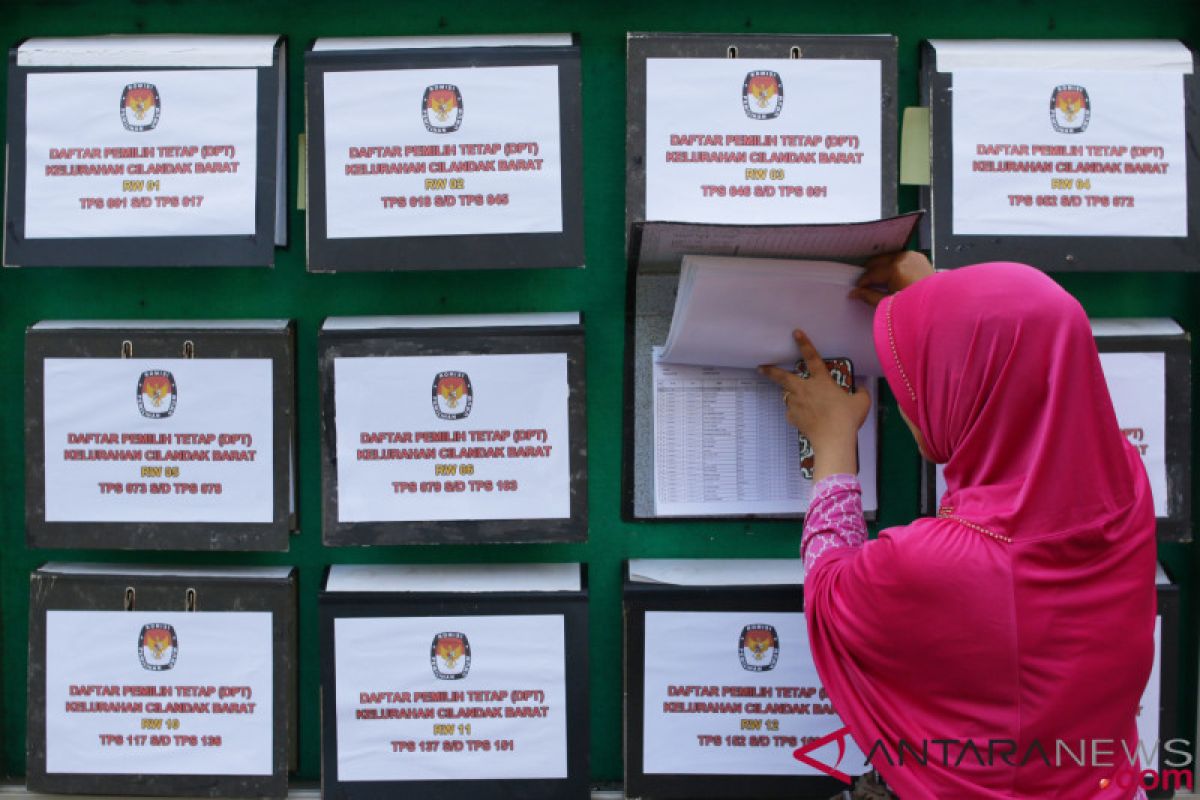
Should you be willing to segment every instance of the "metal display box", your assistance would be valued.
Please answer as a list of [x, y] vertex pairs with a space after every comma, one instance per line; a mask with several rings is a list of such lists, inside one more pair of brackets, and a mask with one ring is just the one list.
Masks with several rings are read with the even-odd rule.
[[[322, 698], [322, 797], [340, 800], [387, 800], [401, 796], [452, 798], [522, 798], [552, 800], [589, 797], [588, 646], [588, 593], [585, 567], [578, 564], [482, 565], [336, 565], [327, 571], [318, 601]], [[387, 774], [347, 777], [340, 766], [346, 753], [345, 737], [354, 735], [339, 719], [339, 663], [358, 663], [374, 689], [419, 690], [418, 679], [445, 690], [491, 688], [490, 668], [509, 676], [519, 673], [523, 682], [548, 662], [521, 664], [522, 651], [539, 647], [531, 638], [487, 644], [485, 628], [531, 617], [561, 617], [563, 647], [547, 657], [564, 684], [566, 741], [553, 744], [564, 753], [565, 774], [562, 778], [500, 777], [465, 773], [472, 768], [468, 753], [442, 753], [453, 761], [421, 774], [386, 749], [390, 740], [406, 734], [387, 728], [388, 719], [346, 720], [347, 726], [365, 724], [380, 743]], [[466, 641], [466, 669], [458, 676], [439, 674], [429, 641], [445, 635], [448, 625], [462, 625], [451, 633]], [[421, 630], [414, 647], [394, 657], [382, 651], [398, 638], [382, 635], [388, 625], [412, 623]], [[361, 621], [380, 631], [376, 647], [345, 650], [340, 638], [350, 634], [346, 624]], [[499, 649], [517, 652], [516, 662], [498, 666], [489, 656]], [[443, 732], [423, 723], [418, 728], [427, 739], [444, 741]], [[488, 736], [490, 720], [476, 720], [474, 736]], [[349, 757], [360, 764], [365, 752], [360, 744], [349, 750]], [[550, 754], [539, 750], [525, 766], [534, 767]], [[410, 666], [424, 677], [407, 680], [398, 678]], [[344, 690], [357, 701], [361, 687], [354, 683]], [[484, 626], [472, 625], [470, 618], [479, 616], [486, 619]], [[430, 666], [439, 680], [429, 681]], [[520, 753], [523, 742], [518, 738], [515, 752]]]
[[[764, 716], [747, 708], [740, 713], [705, 713], [698, 732], [748, 737], [785, 735], [790, 726], [795, 743], [769, 741], [766, 745], [739, 750], [747, 755], [744, 766], [723, 759], [738, 746], [725, 740], [723, 746], [697, 747], [695, 732], [678, 733], [674, 740], [656, 734], [647, 729], [647, 672], [670, 666], [670, 683], [682, 686], [716, 686], [719, 679], [738, 689], [782, 686], [816, 677], [807, 648], [807, 632], [802, 619], [786, 630], [777, 626], [783, 615], [802, 616], [804, 605], [801, 562], [797, 559], [651, 559], [626, 561], [624, 579], [625, 697], [625, 797], [652, 800], [827, 798], [846, 788], [842, 782], [811, 769], [804, 774], [792, 754], [802, 737], [793, 735], [810, 720], [821, 720], [822, 731], [803, 732], [804, 737], [826, 735], [843, 726], [836, 715], [796, 717], [776, 733], [742, 726], [743, 717]], [[773, 657], [757, 665], [740, 655], [747, 632], [769, 630], [773, 638]], [[714, 626], [688, 620], [687, 625], [705, 625], [703, 634], [673, 621], [647, 622], [655, 614], [682, 614], [691, 619], [720, 618]], [[858, 775], [863, 769], [850, 751], [839, 768]], [[774, 761], [790, 765], [770, 774], [761, 768], [763, 752]], [[729, 671], [721, 679], [708, 671], [713, 664], [727, 664]], [[690, 703], [697, 697], [668, 695], [664, 703]], [[716, 702], [741, 701], [741, 695], [714, 698]], [[652, 746], [659, 760], [651, 767], [647, 758]], [[674, 750], [686, 751], [681, 760], [667, 757]], [[830, 702], [815, 695], [803, 702]], [[714, 635], [716, 627], [725, 627], [727, 636]], [[692, 717], [663, 711], [662, 717]], [[782, 727], [787, 718], [775, 715]], [[775, 624], [759, 624], [769, 617]], [[686, 655], [675, 651], [687, 646]]]
[[[76, 563], [50, 563], [32, 572], [30, 584], [30, 617], [26, 773], [30, 792], [153, 796], [286, 797], [289, 771], [297, 765], [297, 571], [291, 567], [188, 567]], [[270, 615], [271, 737], [269, 744], [270, 768], [268, 774], [171, 774], [134, 764], [129, 772], [51, 772], [47, 770], [48, 670], [73, 669], [88, 655], [65, 653], [61, 664], [50, 664], [47, 650], [49, 614], [64, 612], [106, 612], [96, 619], [111, 619], [132, 613], [184, 614], [265, 612]], [[178, 679], [179, 671], [146, 672], [138, 664], [140, 642], [130, 641], [119, 649], [122, 665], [105, 664], [106, 668], [127, 669], [130, 682], [167, 684]], [[182, 625], [177, 645], [173, 643], [182, 667], [190, 645]], [[231, 635], [227, 643], [228, 658], [235, 659], [243, 643]], [[194, 718], [184, 717], [179, 732], [187, 733]], [[112, 721], [113, 731], [123, 727], [119, 721]]]
[[[27, 330], [25, 370], [25, 512], [27, 541], [30, 547], [163, 550], [288, 550], [290, 531], [297, 529], [295, 490], [295, 326], [290, 320], [186, 321], [48, 321], [35, 324]], [[52, 359], [130, 359], [152, 372], [157, 362], [168, 359], [220, 359], [234, 365], [238, 359], [270, 359], [272, 370], [270, 396], [253, 400], [272, 405], [272, 440], [254, 444], [272, 453], [270, 521], [185, 521], [188, 497], [180, 497], [170, 511], [132, 521], [75, 520], [47, 520], [46, 367]], [[90, 415], [110, 411], [81, 403], [71, 409], [71, 423], [86, 432], [98, 431]], [[115, 476], [138, 476], [137, 466], [113, 472]], [[130, 403], [139, 395], [137, 387], [129, 385]], [[86, 396], [89, 386], [71, 387]]]

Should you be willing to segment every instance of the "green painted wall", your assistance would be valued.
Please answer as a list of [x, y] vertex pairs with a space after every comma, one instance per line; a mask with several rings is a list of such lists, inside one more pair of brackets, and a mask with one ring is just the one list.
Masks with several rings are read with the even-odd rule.
[[[578, 32], [582, 40], [587, 269], [573, 271], [310, 275], [304, 273], [303, 212], [291, 211], [292, 245], [278, 253], [276, 269], [75, 269], [5, 270], [0, 273], [0, 523], [0, 604], [3, 657], [3, 772], [16, 777], [24, 773], [25, 689], [29, 571], [48, 559], [294, 564], [300, 566], [300, 778], [313, 781], [319, 774], [318, 648], [316, 638], [316, 593], [324, 565], [332, 563], [470, 561], [584, 561], [591, 569], [592, 777], [601, 783], [621, 777], [621, 628], [619, 566], [626, 557], [791, 557], [797, 553], [800, 526], [787, 522], [628, 523], [620, 517], [621, 417], [625, 268], [623, 255], [625, 38], [626, 30], [791, 33], [891, 33], [900, 36], [900, 105], [916, 103], [918, 43], [928, 37], [1112, 38], [1163, 37], [1200, 41], [1200, 4], [1187, 0], [1148, 4], [1114, 0], [992, 0], [981, 2], [866, 0], [855, 2], [552, 2], [537, 0], [511, 5], [473, 0], [412, 2], [279, 0], [8, 0], [0, 6], [0, 41], [11, 45], [28, 36], [118, 33], [282, 33], [288, 37], [289, 140], [294, 144], [303, 120], [302, 52], [317, 35]], [[47, 318], [181, 318], [290, 317], [298, 320], [301, 533], [287, 554], [215, 557], [145, 553], [29, 551], [23, 541], [22, 359], [25, 326]], [[321, 544], [315, 330], [326, 315], [575, 310], [586, 314], [590, 453], [590, 542], [579, 545], [325, 549]], [[1200, 332], [1200, 275], [1135, 275], [1066, 276], [1063, 281], [1093, 315], [1167, 315]], [[881, 522], [903, 524], [917, 515], [917, 454], [891, 400], [884, 399]], [[1163, 545], [1161, 555], [1183, 588], [1180, 709], [1185, 732], [1194, 730], [1196, 685], [1195, 546]], [[901, 192], [901, 211], [916, 207], [915, 191]], [[294, 196], [297, 156], [293, 147], [289, 168]]]

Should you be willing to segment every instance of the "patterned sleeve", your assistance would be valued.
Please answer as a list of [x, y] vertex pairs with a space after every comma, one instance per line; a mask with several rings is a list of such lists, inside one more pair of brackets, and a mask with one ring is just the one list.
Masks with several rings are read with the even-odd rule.
[[806, 574], [811, 574], [824, 555], [837, 549], [847, 547], [858, 548], [865, 543], [867, 536], [866, 522], [863, 515], [860, 483], [855, 476], [847, 474], [835, 474], [822, 479], [814, 485], [812, 499], [806, 516], [801, 544], [801, 554]]

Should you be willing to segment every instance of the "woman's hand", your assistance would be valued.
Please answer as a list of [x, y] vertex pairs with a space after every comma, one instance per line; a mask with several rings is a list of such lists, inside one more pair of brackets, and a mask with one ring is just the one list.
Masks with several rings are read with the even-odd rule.
[[850, 296], [860, 299], [874, 307], [888, 294], [893, 294], [934, 273], [931, 263], [923, 254], [915, 251], [903, 251], [877, 256], [867, 261], [866, 270], [857, 283], [857, 287], [850, 292]]
[[871, 402], [869, 395], [860, 388], [850, 395], [834, 381], [815, 347], [803, 331], [795, 330], [793, 335], [810, 374], [808, 379], [778, 367], [767, 365], [759, 367], [759, 372], [782, 387], [788, 421], [808, 438], [814, 450], [814, 481], [838, 473], [857, 474], [856, 452], [857, 432], [865, 421]]

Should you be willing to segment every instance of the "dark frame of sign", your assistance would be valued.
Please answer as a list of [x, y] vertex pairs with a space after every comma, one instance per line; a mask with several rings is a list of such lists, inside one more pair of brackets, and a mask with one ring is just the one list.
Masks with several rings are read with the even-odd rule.
[[[291, 568], [286, 579], [217, 576], [218, 567], [204, 575], [174, 574], [167, 567], [162, 574], [71, 574], [36, 570], [30, 580], [26, 778], [29, 791], [38, 793], [134, 795], [173, 795], [217, 797], [286, 797], [289, 771], [296, 768], [298, 753], [297, 569]], [[46, 612], [50, 610], [141, 611], [185, 611], [190, 599], [195, 609], [206, 611], [264, 611], [272, 613], [273, 689], [272, 775], [202, 775], [46, 773]]]
[[[577, 44], [566, 46], [524, 46], [334, 51], [308, 51], [305, 56], [307, 155], [307, 270], [313, 272], [583, 267], [584, 259], [582, 124], [580, 51]], [[475, 67], [531, 66], [550, 65], [558, 67], [559, 121], [561, 176], [562, 227], [561, 232], [349, 238], [330, 239], [327, 234], [327, 198], [325, 190], [324, 75], [329, 72]]]
[[[29, 547], [146, 550], [286, 551], [297, 524], [290, 483], [297, 472], [295, 461], [295, 325], [291, 322], [277, 329], [239, 328], [188, 328], [184, 322], [157, 328], [80, 328], [28, 329], [26, 337], [25, 378], [25, 504], [26, 540]], [[44, 405], [44, 363], [47, 358], [121, 358], [125, 342], [131, 343], [133, 358], [189, 358], [210, 359], [261, 358], [272, 360], [273, 407], [271, 452], [273, 457], [272, 522], [73, 522], [45, 521], [46, 463]], [[190, 341], [193, 347], [191, 357], [185, 349]]]
[[957, 235], [953, 233], [953, 141], [952, 118], [953, 88], [952, 73], [937, 71], [935, 49], [926, 41], [921, 45], [920, 104], [930, 109], [930, 186], [921, 188], [921, 206], [931, 211], [921, 229], [921, 248], [928, 249], [937, 268], [950, 268], [991, 261], [1013, 261], [1031, 264], [1049, 272], [1102, 271], [1200, 271], [1200, 85], [1200, 61], [1193, 52], [1194, 72], [1182, 76], [1186, 151], [1188, 236], [1180, 237], [981, 235]]
[[[1160, 680], [1159, 699], [1158, 764], [1161, 771], [1165, 759], [1178, 760], [1178, 754], [1167, 751], [1165, 742], [1183, 737], [1178, 714], [1180, 635], [1180, 590], [1177, 584], [1169, 582], [1157, 584], [1157, 605], [1158, 615], [1161, 619], [1160, 646]], [[1168, 790], [1148, 791], [1149, 797], [1169, 797], [1172, 793]]]
[[898, 186], [895, 178], [898, 168], [897, 121], [898, 44], [895, 36], [807, 36], [727, 34], [677, 34], [629, 33], [628, 38], [627, 80], [626, 173], [626, 236], [634, 223], [645, 220], [646, 196], [646, 61], [650, 58], [697, 58], [726, 59], [734, 57], [743, 59], [792, 58], [793, 48], [799, 48], [801, 59], [878, 60], [881, 68], [881, 196], [880, 217], [894, 216], [897, 211]]
[[[649, 611], [679, 612], [684, 611], [804, 612], [803, 584], [759, 586], [686, 586], [636, 582], [630, 580], [628, 560], [623, 565], [624, 596], [625, 710], [625, 793], [627, 797], [643, 797], [658, 800], [734, 800], [738, 798], [764, 798], [828, 797], [845, 789], [846, 785], [832, 776], [788, 776], [751, 774], [649, 774], [644, 772], [645, 615]], [[797, 578], [801, 572], [797, 561]]]
[[[24, 237], [26, 208], [26, 139], [27, 75], [38, 73], [64, 73], [129, 71], [131, 67], [25, 67], [17, 65], [17, 47], [9, 49], [7, 118], [8, 170], [5, 195], [4, 267], [40, 267], [51, 266], [96, 267], [120, 266], [137, 267], [203, 267], [273, 266], [276, 243], [277, 181], [288, 178], [277, 174], [279, 131], [280, 70], [276, 67], [284, 40], [280, 37], [270, 66], [243, 68], [257, 71], [257, 118], [255, 216], [253, 235], [101, 237], [62, 239], [30, 239]], [[158, 71], [202, 71], [206, 69], [159, 66], [138, 69]], [[239, 67], [215, 67], [211, 69], [244, 69]]]
[[[583, 325], [566, 325], [483, 328], [391, 328], [320, 331], [318, 338], [321, 409], [321, 452], [323, 508], [323, 542], [328, 546], [361, 545], [456, 544], [586, 541], [588, 531], [586, 394]], [[520, 520], [497, 519], [343, 522], [338, 517], [337, 423], [333, 361], [339, 357], [362, 357], [531, 354], [564, 352], [567, 356], [570, 507], [569, 517]]]

